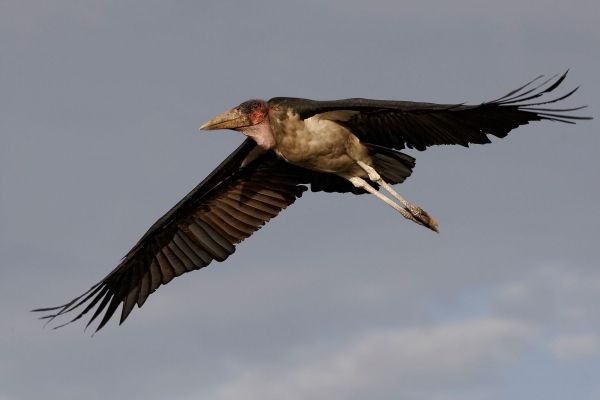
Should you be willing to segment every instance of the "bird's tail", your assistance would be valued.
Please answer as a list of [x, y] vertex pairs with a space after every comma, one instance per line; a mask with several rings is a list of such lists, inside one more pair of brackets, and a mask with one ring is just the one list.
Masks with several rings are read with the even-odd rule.
[[391, 184], [395, 184], [400, 183], [410, 176], [415, 165], [415, 159], [412, 157], [401, 152], [376, 145], [367, 143], [363, 143], [364, 146], [368, 148], [373, 164], [374, 169], [380, 174], [385, 181]]

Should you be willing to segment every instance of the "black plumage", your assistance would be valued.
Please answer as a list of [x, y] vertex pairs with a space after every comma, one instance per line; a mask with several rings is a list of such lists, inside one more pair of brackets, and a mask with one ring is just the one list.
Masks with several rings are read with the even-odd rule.
[[[577, 89], [557, 97], [541, 101], [535, 100], [555, 90], [565, 78], [566, 73], [534, 85], [540, 77], [496, 100], [476, 105], [452, 104], [448, 105], [402, 101], [355, 99], [324, 101], [279, 97], [263, 102], [257, 100], [249, 101], [204, 125], [204, 129], [232, 128], [250, 136], [225, 160], [195, 188], [153, 225], [113, 271], [82, 295], [61, 306], [33, 310], [49, 313], [41, 318], [50, 320], [81, 308], [69, 322], [77, 320], [94, 310], [88, 325], [104, 313], [96, 330], [101, 329], [122, 304], [120, 323], [127, 318], [136, 304], [139, 308], [158, 287], [187, 272], [203, 268], [214, 260], [223, 261], [233, 254], [237, 245], [301, 196], [308, 187], [313, 191], [365, 193], [365, 186], [358, 187], [351, 178], [367, 178], [366, 172], [356, 168], [356, 163], [362, 160], [380, 174], [383, 181], [377, 181], [368, 176], [375, 190], [382, 183], [400, 183], [410, 175], [414, 166], [414, 158], [398, 151], [405, 148], [424, 150], [431, 145], [454, 144], [464, 145], [490, 143], [488, 136], [504, 137], [513, 129], [532, 121], [547, 120], [570, 123], [589, 118], [567, 114], [580, 108], [549, 108], [540, 106], [557, 102], [571, 96]], [[305, 132], [321, 135], [331, 129], [331, 136], [341, 135], [328, 151], [317, 148], [319, 156], [298, 158], [298, 150], [308, 146]], [[436, 230], [438, 225], [422, 220], [428, 215], [418, 208], [407, 218]]]

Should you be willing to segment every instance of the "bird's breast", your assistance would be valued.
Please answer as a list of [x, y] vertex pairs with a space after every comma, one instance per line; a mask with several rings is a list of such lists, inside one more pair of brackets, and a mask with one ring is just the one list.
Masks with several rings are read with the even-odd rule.
[[342, 172], [355, 163], [349, 155], [349, 152], [355, 151], [357, 146], [362, 147], [356, 137], [345, 127], [331, 120], [321, 118], [317, 115], [303, 120], [293, 111], [288, 110], [285, 116], [271, 118], [270, 124], [276, 141], [275, 152], [289, 162], [307, 168], [323, 172]]

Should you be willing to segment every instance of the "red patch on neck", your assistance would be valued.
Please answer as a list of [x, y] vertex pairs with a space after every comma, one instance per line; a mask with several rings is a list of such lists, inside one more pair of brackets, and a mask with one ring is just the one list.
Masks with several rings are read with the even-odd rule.
[[250, 122], [254, 125], [258, 124], [264, 120], [265, 114], [263, 111], [264, 110], [257, 110], [253, 112], [252, 112], [249, 117]]

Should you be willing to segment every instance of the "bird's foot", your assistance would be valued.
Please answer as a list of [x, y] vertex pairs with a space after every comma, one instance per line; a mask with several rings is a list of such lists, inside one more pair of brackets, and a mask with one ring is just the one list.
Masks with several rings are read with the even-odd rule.
[[413, 221], [428, 228], [437, 233], [439, 233], [437, 221], [421, 208], [414, 206], [405, 209], [410, 212], [411, 216], [414, 218]]
[[401, 203], [399, 204], [382, 194], [370, 185], [363, 179], [359, 177], [349, 177], [347, 178], [355, 187], [363, 189], [375, 196], [399, 212], [403, 217], [416, 223], [424, 226], [438, 233], [438, 226], [437, 221], [431, 217], [422, 209], [408, 202], [393, 190], [388, 184], [382, 181], [384, 188], [396, 198]]

